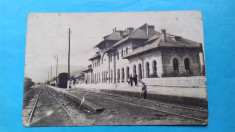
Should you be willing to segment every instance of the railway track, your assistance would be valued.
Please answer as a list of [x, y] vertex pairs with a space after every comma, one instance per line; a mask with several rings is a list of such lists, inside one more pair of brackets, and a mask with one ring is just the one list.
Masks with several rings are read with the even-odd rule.
[[27, 122], [27, 125], [28, 127], [32, 119], [33, 115], [35, 111], [35, 109], [37, 105], [41, 92], [42, 87], [41, 89], [40, 87], [40, 90], [36, 100], [33, 106], [33, 110], [32, 108], [29, 118]]
[[[170, 103], [165, 103], [149, 100], [143, 99], [139, 99], [139, 101], [146, 102], [146, 103], [150, 103], [158, 105], [166, 106], [170, 107], [174, 107], [184, 109], [195, 111], [204, 112], [208, 113], [208, 110], [206, 110], [195, 108], [186, 107], [177, 105], [169, 104]], [[131, 100], [137, 99], [138, 98], [129, 97], [120, 95], [116, 95], [107, 93], [98, 93], [100, 94], [108, 96], [109, 96], [113, 97], [112, 96], [121, 98], [125, 98]], [[94, 92], [92, 93], [96, 93], [98, 92]]]
[[[43, 87], [41, 87], [37, 96], [36, 97], [36, 98], [34, 103], [28, 119], [26, 125], [26, 126], [30, 126], [38, 122], [43, 118], [45, 118], [51, 114], [56, 113], [56, 115], [62, 114], [64, 116], [62, 117], [61, 115], [61, 120], [65, 120], [67, 122], [72, 122], [74, 126], [79, 124], [77, 122], [70, 113], [56, 97], [57, 96], [54, 96], [51, 91]], [[67, 117], [69, 117], [69, 119], [66, 119], [64, 118], [65, 115], [60, 112], [58, 112], [59, 110], [65, 112]], [[41, 107], [46, 107], [46, 110], [41, 111], [39, 110], [43, 108]], [[37, 115], [35, 117], [35, 113], [37, 110], [38, 109]], [[41, 105], [39, 105], [39, 101], [41, 101]], [[45, 112], [49, 110], [49, 114]], [[36, 119], [33, 121], [34, 116]], [[62, 109], [64, 110], [60, 110], [61, 109]], [[40, 116], [43, 115], [45, 116]], [[53, 122], [52, 120], [51, 122]], [[56, 123], [55, 121], [54, 123]], [[69, 120], [71, 121], [68, 121]]]
[[132, 106], [139, 107], [153, 111], [161, 112], [166, 114], [180, 117], [197, 121], [203, 124], [207, 124], [208, 120], [208, 114], [207, 110], [198, 109], [187, 107], [179, 106], [165, 103], [161, 103], [149, 100], [142, 100], [131, 97], [117, 95], [104, 93], [92, 92], [88, 92], [84, 91], [79, 93], [73, 93], [80, 96], [82, 96], [86, 95], [88, 99], [89, 98], [88, 94], [89, 95], [114, 101], [121, 103], [124, 103]]
[[70, 113], [62, 104], [50, 91], [50, 90], [47, 89], [47, 90], [54, 99], [54, 101], [55, 99], [58, 103], [69, 116], [75, 125], [78, 125], [77, 121], [76, 121]]

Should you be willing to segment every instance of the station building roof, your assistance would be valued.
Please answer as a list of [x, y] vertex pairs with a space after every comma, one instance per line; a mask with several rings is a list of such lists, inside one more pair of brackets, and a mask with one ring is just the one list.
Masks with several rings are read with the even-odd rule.
[[[120, 45], [128, 40], [133, 39], [140, 39], [147, 40], [152, 36], [158, 34], [159, 34], [161, 33], [154, 30], [154, 26], [152, 25], [148, 25], [146, 22], [145, 24], [136, 29], [132, 32], [127, 35], [123, 38], [121, 39], [108, 49], [105, 51], [108, 51]], [[149, 30], [145, 29], [149, 27], [152, 27], [151, 30], [147, 31]]]
[[115, 42], [123, 38], [122, 37], [121, 35], [120, 37], [120, 32], [124, 32], [120, 30], [116, 31], [117, 30], [113, 31], [114, 32], [108, 35], [103, 37], [104, 39], [104, 40], [97, 44], [95, 47], [99, 47], [98, 48], [104, 44], [108, 41], [115, 41]]
[[81, 71], [85, 73], [88, 72], [93, 71], [93, 69], [91, 68], [89, 68], [83, 71]]
[[100, 53], [97, 53], [88, 60], [92, 60], [91, 61], [93, 60], [101, 57]]
[[151, 37], [146, 41], [144, 46], [142, 47], [140, 47], [134, 50], [122, 58], [128, 58], [133, 57], [133, 56], [147, 52], [151, 50], [153, 50], [161, 47], [162, 48], [201, 48], [202, 46], [202, 44], [197, 42], [186, 39], [179, 36], [175, 36], [170, 34], [166, 34], [166, 39], [167, 40], [163, 41], [163, 37], [162, 32], [161, 34], [157, 34]]

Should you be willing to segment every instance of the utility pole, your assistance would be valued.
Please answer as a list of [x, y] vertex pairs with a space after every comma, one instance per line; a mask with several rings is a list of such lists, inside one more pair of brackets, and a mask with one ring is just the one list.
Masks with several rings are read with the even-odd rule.
[[71, 32], [70, 31], [70, 27], [69, 30], [69, 39], [68, 52], [68, 80], [70, 80], [70, 36]]
[[51, 68], [51, 75], [50, 80], [52, 80], [52, 65]]
[[58, 85], [58, 81], [57, 83], [58, 77], [57, 75], [58, 71], [58, 56], [56, 54], [55, 58], [57, 63], [56, 66], [56, 86]]
[[71, 32], [69, 27], [69, 37], [68, 50], [68, 75], [67, 86], [67, 90], [69, 90], [71, 82], [70, 81], [70, 36]]
[[48, 73], [48, 83], [50, 81], [49, 76], [49, 70]]

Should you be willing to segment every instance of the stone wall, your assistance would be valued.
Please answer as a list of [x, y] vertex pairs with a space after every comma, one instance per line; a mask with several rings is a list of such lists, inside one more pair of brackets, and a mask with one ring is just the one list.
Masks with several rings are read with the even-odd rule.
[[[181, 76], [197, 76], [201, 75], [201, 69], [199, 56], [200, 50], [198, 49], [181, 49], [183, 50], [177, 49], [179, 50], [173, 49], [170, 49], [166, 50], [162, 50], [161, 55], [162, 55], [163, 69], [163, 77]], [[176, 74], [173, 68], [173, 59], [176, 58], [178, 62], [179, 66], [179, 69], [178, 74]], [[189, 59], [190, 69], [189, 73], [186, 73], [184, 61], [185, 59]]]

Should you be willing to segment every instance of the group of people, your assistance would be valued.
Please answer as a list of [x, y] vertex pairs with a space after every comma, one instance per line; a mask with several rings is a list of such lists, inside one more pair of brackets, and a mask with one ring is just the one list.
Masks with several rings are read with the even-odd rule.
[[[142, 85], [141, 93], [140, 94], [140, 98], [142, 99], [146, 99], [147, 97], [147, 87], [144, 82], [143, 83], [140, 79], [139, 81]], [[133, 78], [131, 74], [128, 82], [131, 86], [133, 86], [133, 82], [136, 87], [138, 84], [138, 76], [136, 75], [133, 76]], [[87, 84], [87, 80], [85, 80], [86, 85]]]
[[133, 78], [131, 74], [130, 77], [130, 85], [133, 86], [133, 81], [135, 84], [136, 87], [138, 84], [138, 76], [136, 75], [133, 76]]
[[[142, 83], [142, 87], [140, 95], [141, 99], [146, 99], [147, 97], [147, 87], [144, 82], [143, 83], [140, 79], [139, 82], [140, 82]], [[138, 85], [138, 76], [136, 75], [133, 76], [133, 78], [131, 74], [130, 77], [130, 81], [129, 82], [131, 86], [133, 86], [133, 82], [134, 82], [136, 87]]]

